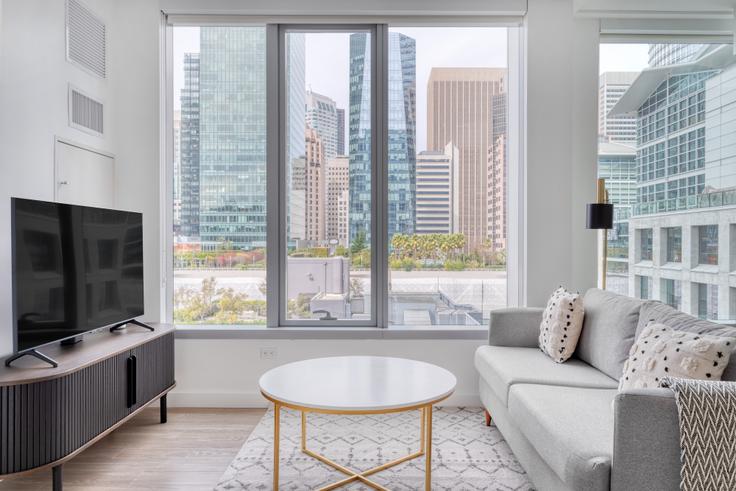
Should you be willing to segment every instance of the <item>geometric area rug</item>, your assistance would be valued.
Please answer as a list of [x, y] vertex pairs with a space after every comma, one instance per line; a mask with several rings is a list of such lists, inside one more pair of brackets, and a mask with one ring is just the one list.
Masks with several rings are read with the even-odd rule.
[[[482, 408], [437, 407], [433, 416], [432, 490], [453, 491], [498, 490], [533, 490], [532, 486], [512, 452], [495, 426], [485, 427]], [[391, 414], [349, 416], [308, 413], [307, 447], [351, 469], [365, 470], [416, 451], [419, 447], [420, 417], [418, 410]], [[271, 407], [253, 431], [216, 486], [215, 490], [270, 490], [272, 486], [273, 412]], [[282, 408], [281, 414], [280, 490], [312, 490], [342, 479], [345, 475], [300, 452], [300, 412]], [[391, 490], [424, 490], [424, 457], [420, 457], [370, 476], [373, 480]], [[342, 488], [348, 490], [369, 490], [365, 484], [355, 482]]]

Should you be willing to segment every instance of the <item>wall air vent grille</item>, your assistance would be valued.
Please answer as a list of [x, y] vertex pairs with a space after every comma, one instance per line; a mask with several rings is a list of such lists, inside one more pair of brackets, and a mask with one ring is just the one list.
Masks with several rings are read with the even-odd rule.
[[77, 0], [67, 0], [66, 17], [67, 60], [77, 64], [92, 73], [102, 78], [106, 78], [106, 25], [90, 10]]
[[102, 103], [84, 94], [72, 87], [69, 88], [69, 125], [78, 129], [100, 135], [104, 133], [103, 116], [104, 107]]

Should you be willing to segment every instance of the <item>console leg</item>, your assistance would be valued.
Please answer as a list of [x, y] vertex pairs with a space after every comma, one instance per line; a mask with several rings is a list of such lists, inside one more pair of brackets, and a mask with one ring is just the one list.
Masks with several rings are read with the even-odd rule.
[[52, 467], [52, 491], [62, 491], [62, 464]]
[[491, 426], [492, 420], [491, 415], [488, 410], [484, 410], [485, 416], [485, 425], [487, 426]]
[[163, 424], [167, 422], [167, 394], [165, 394], [159, 399], [160, 407], [160, 423]]

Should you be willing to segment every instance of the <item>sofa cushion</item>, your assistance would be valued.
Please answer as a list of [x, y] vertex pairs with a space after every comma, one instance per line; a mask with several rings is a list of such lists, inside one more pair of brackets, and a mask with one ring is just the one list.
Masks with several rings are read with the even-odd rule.
[[565, 386], [599, 388], [616, 388], [619, 383], [584, 362], [573, 358], [562, 364], [556, 363], [538, 349], [533, 348], [482, 346], [476, 350], [475, 359], [475, 365], [480, 375], [493, 390], [504, 405], [508, 405], [508, 392], [510, 387], [515, 384], [544, 384], [558, 386]]
[[631, 349], [629, 357], [624, 366], [624, 372], [618, 389], [622, 391], [634, 388], [658, 388], [665, 377], [705, 380], [720, 380], [723, 372], [728, 363], [731, 350], [736, 343], [736, 338], [693, 333], [681, 330], [674, 330], [663, 324], [654, 322], [648, 325], [637, 338]]
[[544, 460], [571, 490], [609, 490], [611, 465], [613, 451], [614, 415], [611, 407], [618, 390], [606, 389], [593, 389], [526, 384], [519, 384], [512, 387], [509, 393], [508, 409], [512, 420]]
[[583, 303], [585, 311], [584, 323], [575, 356], [600, 370], [616, 380], [620, 379], [623, 372], [623, 365], [628, 357], [629, 351], [634, 342], [642, 301], [594, 288], [586, 292]]
[[571, 357], [575, 350], [582, 328], [584, 313], [582, 296], [578, 293], [569, 292], [561, 286], [552, 293], [544, 312], [540, 327], [539, 340], [539, 348], [556, 362], [563, 363]]
[[[642, 306], [636, 333], [637, 338], [647, 325], [652, 321], [663, 324], [675, 330], [708, 335], [735, 338], [736, 334], [736, 328], [699, 319], [675, 309], [670, 306], [658, 301], [645, 301]], [[736, 346], [732, 346], [730, 360], [721, 377], [725, 381], [736, 381]]]

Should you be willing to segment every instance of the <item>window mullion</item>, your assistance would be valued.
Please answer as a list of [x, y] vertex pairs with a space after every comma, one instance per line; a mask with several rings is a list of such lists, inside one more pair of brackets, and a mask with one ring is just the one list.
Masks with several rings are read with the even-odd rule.
[[373, 72], [374, 74], [373, 95], [374, 132], [376, 136], [373, 140], [374, 170], [374, 185], [372, 189], [374, 208], [374, 233], [372, 237], [372, 247], [374, 251], [373, 283], [375, 284], [375, 304], [377, 326], [384, 328], [389, 325], [388, 309], [388, 171], [388, 27], [385, 23], [376, 25], [373, 48], [374, 54]]
[[277, 327], [280, 321], [282, 286], [282, 280], [284, 275], [282, 271], [280, 225], [282, 204], [283, 200], [281, 185], [281, 133], [282, 125], [280, 116], [283, 111], [280, 105], [283, 82], [281, 74], [282, 64], [280, 49], [281, 38], [278, 25], [270, 24], [266, 26], [266, 31], [267, 127], [267, 261], [266, 277], [267, 281], [267, 326], [272, 327]]

